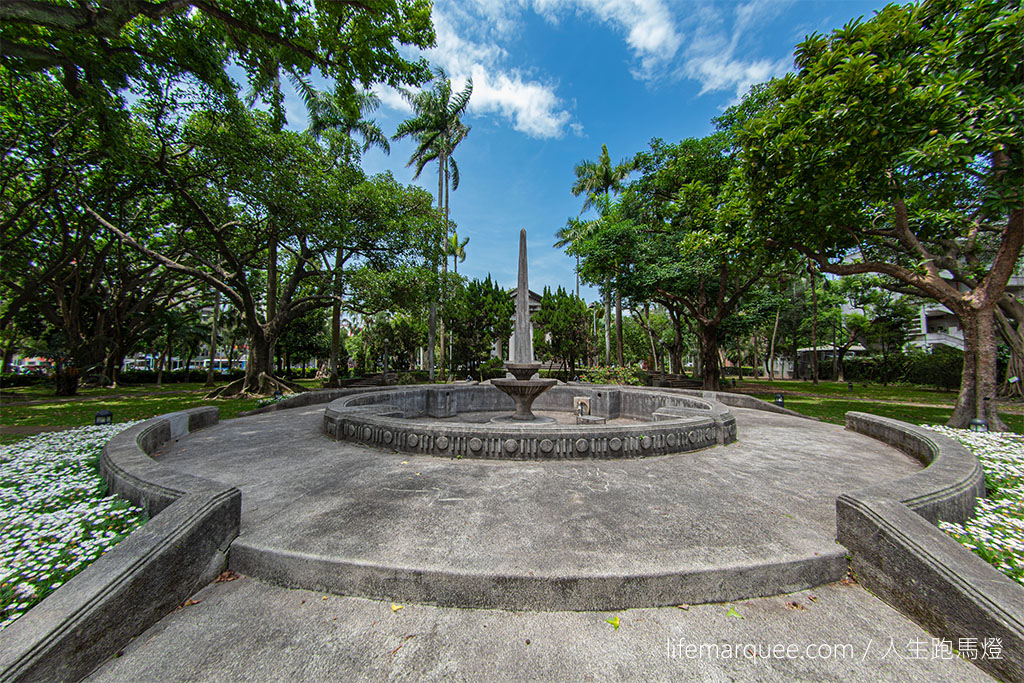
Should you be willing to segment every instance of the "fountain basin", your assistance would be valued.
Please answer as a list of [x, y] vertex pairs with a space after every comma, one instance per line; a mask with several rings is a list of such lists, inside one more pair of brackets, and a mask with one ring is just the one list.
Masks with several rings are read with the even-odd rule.
[[515, 405], [515, 412], [509, 419], [516, 421], [532, 421], [537, 420], [531, 409], [534, 402], [539, 396], [557, 384], [557, 380], [551, 379], [495, 379], [491, 381], [492, 385], [512, 399]]
[[588, 397], [591, 414], [609, 419], [607, 424], [565, 425], [557, 422], [479, 423], [459, 421], [458, 414], [513, 410], [513, 400], [488, 384], [400, 386], [343, 397], [329, 403], [323, 415], [323, 431], [332, 438], [388, 450], [443, 457], [515, 459], [553, 459], [634, 458], [692, 451], [736, 441], [736, 421], [726, 406], [713, 400], [637, 387], [579, 384], [553, 386], [535, 400], [534, 409], [573, 414], [575, 398]]

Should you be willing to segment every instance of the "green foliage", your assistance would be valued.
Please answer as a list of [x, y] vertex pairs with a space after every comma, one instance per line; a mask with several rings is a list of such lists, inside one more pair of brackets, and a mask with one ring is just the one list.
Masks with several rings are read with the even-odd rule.
[[633, 366], [625, 367], [601, 367], [586, 369], [582, 381], [594, 384], [611, 384], [643, 386], [648, 385], [645, 374], [639, 367]]
[[535, 354], [540, 358], [546, 360], [559, 360], [568, 365], [568, 377], [575, 377], [578, 362], [588, 356], [590, 337], [590, 315], [585, 303], [580, 298], [568, 293], [560, 286], [554, 293], [547, 286], [542, 295], [540, 308], [533, 316]]
[[432, 46], [435, 38], [430, 17], [430, 3], [423, 0], [382, 0], [370, 4], [333, 2], [312, 4], [291, 0], [214, 0], [206, 2], [147, 3], [101, 2], [63, 3], [53, 2], [5, 3], [0, 10], [0, 43], [4, 43], [3, 64], [26, 74], [45, 70], [58, 72], [65, 88], [76, 97], [117, 107], [117, 93], [136, 79], [188, 77], [223, 93], [235, 90], [225, 70], [230, 61], [244, 68], [253, 98], [262, 97], [274, 107], [275, 118], [284, 121], [281, 72], [287, 75], [303, 97], [313, 97], [308, 80], [314, 69], [335, 80], [347, 95], [360, 83], [365, 88], [379, 81], [397, 87], [427, 79], [425, 60], [410, 61], [401, 55], [401, 46], [424, 48]]
[[502, 288], [488, 276], [485, 280], [469, 280], [447, 300], [447, 317], [451, 322], [452, 344], [452, 368], [458, 367], [462, 372], [477, 375], [485, 371], [481, 364], [488, 360], [495, 342], [505, 342], [511, 334], [514, 303], [508, 292]]
[[963, 351], [942, 344], [934, 347], [928, 352], [916, 349], [908, 353], [908, 365], [905, 377], [907, 382], [917, 385], [929, 385], [946, 391], [958, 389], [960, 385], [963, 365]]

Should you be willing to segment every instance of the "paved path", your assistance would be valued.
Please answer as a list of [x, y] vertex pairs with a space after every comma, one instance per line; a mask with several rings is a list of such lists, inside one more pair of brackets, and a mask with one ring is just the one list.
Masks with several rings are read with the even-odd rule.
[[[756, 573], [757, 566], [775, 567], [780, 556], [833, 566], [844, 554], [834, 541], [834, 497], [839, 491], [912, 472], [920, 466], [904, 455], [837, 426], [753, 411], [736, 410], [739, 442], [701, 452], [629, 461], [494, 462], [390, 454], [330, 441], [319, 433], [322, 406], [231, 420], [170, 445], [158, 458], [164, 464], [241, 487], [243, 494], [243, 531], [232, 547], [232, 567], [248, 554], [252, 567], [279, 582], [318, 590], [285, 589], [248, 576], [207, 587], [186, 607], [162, 620], [94, 675], [94, 680], [646, 680], [845, 681], [987, 680], [969, 663], [933, 657], [931, 636], [853, 583], [832, 583], [786, 595], [716, 604], [608, 611], [608, 597], [624, 593], [639, 601], [665, 599], [665, 587], [632, 591], [620, 579], [673, 575], [672, 586], [705, 594]], [[519, 586], [511, 595], [540, 601], [537, 610], [442, 607], [406, 602], [417, 586], [442, 587], [418, 596], [435, 603], [454, 593], [460, 605], [528, 576], [541, 582]], [[598, 586], [588, 611], [555, 611], [543, 604], [575, 593], [542, 588], [563, 585], [566, 575]], [[345, 582], [357, 567], [386, 580]], [[380, 601], [328, 594], [340, 584], [347, 594], [377, 595]], [[718, 584], [692, 578], [724, 571]], [[771, 568], [761, 581], [792, 578]], [[275, 553], [301, 562], [272, 564]], [[619, 590], [600, 583], [612, 575]], [[604, 620], [618, 615], [618, 631]], [[739, 643], [740, 655], [725, 647]]]
[[830, 424], [737, 408], [738, 442], [694, 453], [628, 460], [570, 460], [520, 461], [453, 459], [382, 452], [329, 439], [320, 432], [322, 405], [229, 421], [170, 445], [158, 460], [170, 466], [242, 489], [243, 521], [240, 537], [232, 544], [231, 565], [238, 571], [289, 585], [345, 594], [474, 607], [605, 609], [758, 597], [836, 581], [846, 573], [845, 550], [835, 543], [835, 497], [842, 492], [919, 470], [918, 462], [869, 438]]
[[[244, 577], [233, 582], [214, 584], [194, 596], [200, 603], [176, 611], [147, 631], [88, 679], [97, 682], [276, 681], [329, 682], [348, 681], [705, 681], [914, 683], [993, 680], [968, 662], [933, 656], [931, 636], [857, 586], [833, 584], [797, 594], [733, 603], [610, 612], [518, 612], [407, 605], [395, 612], [390, 603], [279, 588]], [[618, 631], [604, 620], [618, 616]]]

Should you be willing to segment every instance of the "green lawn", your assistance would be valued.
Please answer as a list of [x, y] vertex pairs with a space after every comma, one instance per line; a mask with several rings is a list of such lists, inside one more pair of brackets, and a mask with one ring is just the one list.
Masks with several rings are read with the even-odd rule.
[[[112, 410], [115, 423], [143, 419], [162, 414], [200, 406], [210, 405], [219, 407], [221, 419], [234, 418], [241, 412], [256, 408], [256, 399], [205, 399], [208, 390], [200, 383], [158, 385], [153, 384], [122, 387], [117, 389], [95, 388], [82, 389], [76, 400], [60, 400], [68, 397], [55, 397], [51, 386], [5, 389], [0, 404], [0, 425], [15, 427], [45, 426], [50, 427], [73, 427], [93, 424], [96, 412], [104, 408]], [[26, 437], [21, 434], [0, 434], [0, 444], [10, 444]], [[28, 403], [36, 401], [48, 401], [44, 403]]]
[[[831, 423], [844, 424], [846, 412], [853, 411], [865, 412], [905, 421], [914, 424], [945, 424], [952, 412], [953, 408], [905, 405], [890, 403], [835, 399], [828, 398], [786, 395], [784, 399], [785, 407], [799, 413], [818, 418]], [[1015, 432], [1024, 434], [1024, 416], [1004, 412], [1000, 414], [1004, 422]], [[772, 403], [774, 397], [774, 393], [753, 393], [757, 397]]]
[[[784, 393], [792, 393], [809, 394], [846, 399], [850, 398], [947, 405], [954, 406], [957, 396], [957, 391], [945, 391], [917, 386], [865, 384], [854, 383], [852, 391], [845, 382], [820, 382], [816, 385], [808, 381], [797, 381], [785, 380], [769, 381], [765, 379], [745, 379], [738, 381], [737, 389], [752, 393], [757, 392], [777, 391]], [[731, 385], [731, 379], [723, 379], [723, 389], [730, 388], [725, 385]]]

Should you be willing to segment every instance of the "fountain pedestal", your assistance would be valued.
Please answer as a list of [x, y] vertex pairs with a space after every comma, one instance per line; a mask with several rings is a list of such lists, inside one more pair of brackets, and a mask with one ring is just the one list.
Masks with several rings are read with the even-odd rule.
[[491, 384], [513, 399], [516, 410], [510, 419], [520, 421], [533, 421], [537, 419], [532, 412], [532, 405], [536, 398], [556, 384], [558, 380], [552, 379], [530, 379], [539, 369], [541, 363], [506, 363], [505, 367], [514, 375], [515, 379], [491, 379]]

